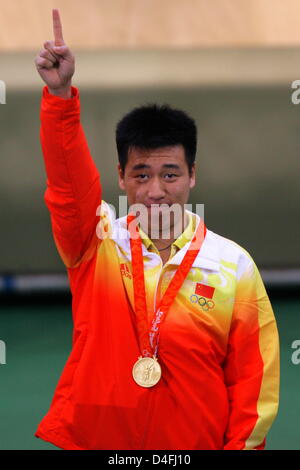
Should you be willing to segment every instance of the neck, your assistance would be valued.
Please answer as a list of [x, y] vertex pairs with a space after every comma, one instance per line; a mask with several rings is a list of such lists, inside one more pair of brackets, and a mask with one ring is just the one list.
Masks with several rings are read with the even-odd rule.
[[[152, 237], [151, 239], [159, 251], [165, 249], [165, 252], [168, 252], [167, 248], [171, 249], [170, 248], [172, 244], [182, 233], [186, 228], [188, 224], [189, 219], [188, 216], [184, 210], [184, 212], [182, 218], [180, 219], [172, 225], [170, 227], [170, 237], [168, 238], [163, 237], [163, 231], [161, 230], [159, 231], [159, 235], [156, 237]], [[164, 251], [161, 252], [164, 253]]]

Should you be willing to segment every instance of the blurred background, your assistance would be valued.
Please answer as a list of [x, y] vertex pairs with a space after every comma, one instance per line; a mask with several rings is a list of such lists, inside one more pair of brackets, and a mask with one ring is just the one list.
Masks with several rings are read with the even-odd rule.
[[44, 85], [35, 68], [34, 59], [46, 40], [52, 39], [52, 8], [60, 8], [65, 42], [71, 47], [76, 59], [76, 72], [72, 83], [80, 89], [82, 121], [93, 157], [101, 173], [104, 199], [117, 207], [120, 190], [117, 183], [117, 156], [114, 131], [117, 121], [133, 107], [150, 102], [165, 103], [183, 109], [195, 119], [198, 127], [197, 183], [191, 194], [190, 204], [205, 203], [205, 221], [208, 228], [240, 244], [252, 255], [261, 273], [274, 309], [281, 341], [281, 395], [279, 413], [267, 437], [267, 449], [300, 449], [298, 426], [300, 405], [297, 401], [300, 384], [299, 365], [292, 362], [292, 342], [300, 337], [300, 262], [299, 243], [300, 107], [292, 102], [292, 82], [300, 78], [300, 34], [299, 25], [300, 5], [297, 0], [217, 0], [210, 2], [203, 0], [84, 0], [18, 0], [11, 2], [0, 0], [0, 78], [6, 86], [5, 104], [0, 104], [0, 222], [1, 232], [0, 257], [0, 338], [6, 346], [0, 367], [0, 449], [57, 449], [53, 446], [32, 436], [39, 422], [48, 409], [54, 389], [71, 348], [72, 317], [71, 300], [66, 272], [53, 241], [49, 216], [44, 200], [46, 178], [39, 138], [39, 118], [41, 94]]

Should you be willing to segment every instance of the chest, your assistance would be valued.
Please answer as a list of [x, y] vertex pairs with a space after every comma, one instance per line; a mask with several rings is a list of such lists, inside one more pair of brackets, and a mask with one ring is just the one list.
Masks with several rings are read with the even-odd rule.
[[[237, 279], [233, 264], [229, 264], [225, 262], [216, 269], [192, 266], [178, 291], [160, 325], [160, 349], [166, 354], [170, 351], [177, 351], [181, 355], [192, 350], [206, 358], [208, 353], [212, 357], [217, 354], [221, 361], [226, 352], [227, 342], [231, 325]], [[101, 296], [96, 299], [97, 305], [105, 302], [105, 309], [101, 312], [117, 312], [118, 324], [127, 321], [127, 326], [121, 329], [122, 334], [128, 335], [131, 327], [135, 331], [136, 326], [134, 284], [131, 261], [127, 254], [116, 250], [111, 242], [103, 245], [98, 254], [96, 268], [97, 280], [96, 285], [101, 285]], [[179, 266], [170, 262], [165, 265], [156, 253], [144, 252], [143, 260], [146, 300], [147, 317], [149, 326]], [[116, 318], [109, 313], [109, 322]]]
[[[183, 282], [169, 308], [165, 322], [178, 322], [184, 329], [184, 324], [190, 324], [191, 319], [193, 325], [202, 328], [208, 328], [212, 326], [216, 329], [226, 333], [230, 329], [236, 286], [236, 278], [235, 273], [223, 266], [217, 271], [196, 267], [192, 267]], [[151, 258], [144, 257], [144, 274], [148, 320], [150, 322], [159, 306], [179, 266], [165, 263], [169, 260], [169, 252], [160, 257], [153, 254]], [[131, 262], [123, 259], [121, 263], [121, 270], [124, 287], [133, 310], [135, 310], [134, 285]]]

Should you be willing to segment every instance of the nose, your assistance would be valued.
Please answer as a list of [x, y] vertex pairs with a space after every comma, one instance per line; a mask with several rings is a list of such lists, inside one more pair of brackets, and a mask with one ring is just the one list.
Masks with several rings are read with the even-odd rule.
[[151, 201], [156, 202], [157, 202], [164, 198], [166, 194], [166, 192], [163, 185], [158, 177], [153, 177], [149, 183], [148, 190], [148, 197]]

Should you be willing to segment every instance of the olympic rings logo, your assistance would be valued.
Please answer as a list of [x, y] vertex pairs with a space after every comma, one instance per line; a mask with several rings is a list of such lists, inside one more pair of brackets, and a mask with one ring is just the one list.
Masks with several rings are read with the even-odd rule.
[[190, 297], [190, 301], [193, 303], [198, 303], [204, 311], [207, 311], [213, 308], [215, 305], [214, 301], [210, 300], [207, 300], [207, 299], [203, 297], [199, 297], [195, 294], [192, 294]]

